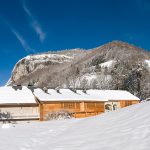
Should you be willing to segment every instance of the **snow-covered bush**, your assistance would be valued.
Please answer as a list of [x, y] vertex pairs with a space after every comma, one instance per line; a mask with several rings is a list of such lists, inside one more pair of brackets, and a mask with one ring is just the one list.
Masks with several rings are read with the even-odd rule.
[[51, 112], [46, 115], [45, 120], [56, 120], [69, 119], [73, 118], [73, 113], [69, 111], [65, 110], [58, 110], [60, 111], [55, 111]]
[[0, 111], [0, 120], [8, 120], [12, 119], [11, 113], [9, 112], [1, 112], [1, 109]]

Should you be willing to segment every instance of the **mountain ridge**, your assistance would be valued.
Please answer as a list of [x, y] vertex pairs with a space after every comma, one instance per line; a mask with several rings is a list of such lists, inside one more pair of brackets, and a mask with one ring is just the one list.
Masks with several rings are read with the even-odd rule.
[[[78, 48], [76, 49], [65, 50], [54, 52], [49, 51], [44, 53], [32, 55], [27, 56], [18, 61], [13, 69], [11, 77], [7, 84], [8, 85], [32, 85], [38, 87], [65, 88], [89, 88], [112, 89], [125, 89], [120, 84], [117, 88], [117, 82], [111, 87], [109, 86], [114, 84], [108, 80], [112, 80], [115, 75], [123, 80], [121, 84], [125, 84], [124, 82], [132, 73], [135, 74], [134, 72], [139, 73], [137, 71], [139, 66], [144, 70], [145, 74], [149, 74], [149, 70], [148, 63], [149, 61], [144, 60], [150, 60], [150, 52], [144, 51], [144, 49], [135, 46], [121, 41], [113, 41], [92, 49], [86, 49], [88, 50]], [[87, 75], [89, 80], [89, 75], [94, 75], [92, 81], [87, 81]], [[96, 86], [97, 82], [99, 82], [99, 86]], [[109, 68], [108, 66], [102, 64], [109, 64]], [[127, 77], [122, 78], [123, 75]], [[122, 68], [121, 72], [119, 70]], [[103, 80], [104, 84], [101, 80]]]

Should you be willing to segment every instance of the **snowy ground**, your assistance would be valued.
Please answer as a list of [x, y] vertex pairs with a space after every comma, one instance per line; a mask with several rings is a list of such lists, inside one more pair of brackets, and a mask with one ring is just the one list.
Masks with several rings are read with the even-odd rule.
[[0, 150], [61, 150], [150, 150], [150, 102], [146, 102], [135, 105], [113, 112], [106, 113], [103, 115], [82, 119], [63, 120], [59, 121], [43, 122], [21, 123], [15, 125], [15, 127], [11, 127], [6, 129], [0, 127]]

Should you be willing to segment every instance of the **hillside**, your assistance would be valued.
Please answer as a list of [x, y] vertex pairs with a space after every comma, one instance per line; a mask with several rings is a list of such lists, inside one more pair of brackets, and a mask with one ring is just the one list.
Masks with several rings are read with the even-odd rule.
[[113, 112], [109, 112], [99, 116], [82, 119], [61, 120], [57, 121], [43, 122], [26, 123], [18, 124], [14, 125], [7, 129], [0, 128], [0, 134], [1, 132], [0, 140], [1, 150], [11, 149], [12, 150], [42, 150], [40, 149], [50, 150], [105, 150], [149, 150], [150, 144], [150, 112], [149, 114], [150, 106], [150, 102], [146, 102], [127, 107]]
[[105, 89], [118, 89], [127, 90], [141, 98], [149, 97], [150, 89], [150, 70], [149, 66], [150, 58], [150, 53], [142, 49], [124, 42], [118, 41], [114, 41], [99, 47], [87, 50], [81, 49], [64, 50], [55, 52], [50, 51], [46, 53], [39, 54], [33, 55], [28, 56], [18, 61], [14, 68], [10, 79], [6, 85], [32, 85], [37, 87], [64, 88], [79, 88], [86, 89], [84, 88]]

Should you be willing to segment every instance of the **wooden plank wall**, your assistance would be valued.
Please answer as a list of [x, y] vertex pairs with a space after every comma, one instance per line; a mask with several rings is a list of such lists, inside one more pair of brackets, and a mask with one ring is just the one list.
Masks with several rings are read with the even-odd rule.
[[[91, 101], [85, 102], [75, 102], [71, 101], [73, 102], [44, 102], [40, 104], [40, 120], [43, 121], [47, 114], [54, 111], [65, 110], [72, 112], [74, 117], [77, 118], [82, 118], [90, 116], [94, 116], [102, 113], [105, 112], [105, 108], [104, 107], [105, 103], [103, 102], [95, 102]], [[131, 105], [139, 103], [139, 101], [127, 100], [121, 100], [123, 101], [119, 101], [120, 103], [120, 107], [122, 108]]]
[[120, 104], [121, 108], [135, 104], [139, 103], [139, 101], [135, 100], [123, 100], [119, 102], [121, 103]]
[[45, 116], [49, 113], [54, 111], [65, 110], [72, 112], [75, 118], [81, 118], [90, 116], [94, 116], [96, 115], [104, 112], [104, 102], [53, 102], [49, 103], [46, 103], [40, 104], [40, 119], [41, 121], [44, 120]]

